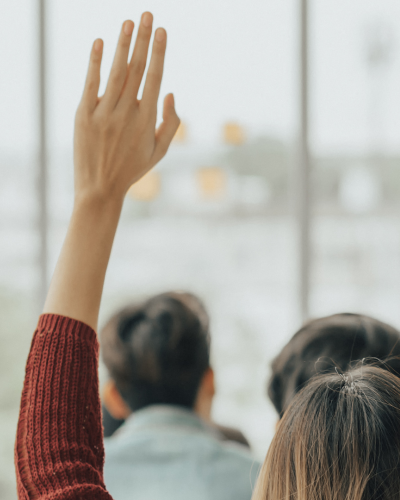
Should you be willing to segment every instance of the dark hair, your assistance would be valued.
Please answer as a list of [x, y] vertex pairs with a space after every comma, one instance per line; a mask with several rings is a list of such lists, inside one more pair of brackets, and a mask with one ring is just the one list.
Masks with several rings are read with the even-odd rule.
[[103, 360], [121, 395], [133, 411], [155, 404], [167, 404], [193, 408], [201, 380], [209, 365], [210, 338], [208, 316], [201, 302], [192, 294], [171, 292], [155, 296], [141, 304], [127, 307], [112, 317], [102, 330], [101, 336]]
[[332, 372], [337, 368], [344, 373], [351, 367], [352, 362], [365, 358], [376, 358], [386, 362], [384, 366], [396, 374], [400, 376], [400, 358], [394, 357], [400, 355], [400, 332], [389, 325], [367, 316], [358, 314], [343, 313], [317, 319], [311, 321], [306, 324], [292, 337], [272, 363], [272, 373], [268, 386], [268, 394], [278, 413], [282, 415], [298, 391], [317, 373], [321, 374]]
[[343, 374], [332, 374], [315, 377], [294, 399], [281, 420], [260, 473], [253, 500], [277, 499], [314, 500], [389, 500], [400, 499], [400, 379], [379, 367], [362, 366]]

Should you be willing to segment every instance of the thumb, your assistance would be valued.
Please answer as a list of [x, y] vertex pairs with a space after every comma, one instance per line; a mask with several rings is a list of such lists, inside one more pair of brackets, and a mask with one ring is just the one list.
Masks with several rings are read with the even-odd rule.
[[180, 124], [180, 120], [175, 110], [175, 103], [173, 94], [171, 93], [166, 96], [164, 100], [163, 111], [163, 120], [156, 132], [155, 137], [156, 142], [153, 157], [153, 163], [154, 165], [160, 161], [164, 157], [175, 134]]

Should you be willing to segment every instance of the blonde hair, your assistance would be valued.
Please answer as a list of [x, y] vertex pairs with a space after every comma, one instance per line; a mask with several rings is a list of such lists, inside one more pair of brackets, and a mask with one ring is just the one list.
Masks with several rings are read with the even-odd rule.
[[344, 374], [336, 373], [315, 378], [298, 394], [284, 414], [270, 447], [258, 479], [252, 500], [377, 500], [400, 499], [400, 380], [392, 374], [377, 367], [363, 366]]

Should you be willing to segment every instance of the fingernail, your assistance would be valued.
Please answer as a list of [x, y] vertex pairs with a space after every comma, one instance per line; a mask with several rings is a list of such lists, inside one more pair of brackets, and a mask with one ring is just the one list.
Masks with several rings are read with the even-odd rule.
[[173, 93], [169, 94], [171, 95], [170, 100], [171, 100], [171, 104], [174, 108], [175, 106], [175, 100], [174, 95]]
[[143, 14], [142, 18], [142, 22], [145, 27], [150, 27], [152, 23], [153, 17], [151, 13], [147, 12]]
[[124, 24], [124, 31], [125, 35], [130, 36], [132, 34], [134, 25], [132, 21], [126, 21]]
[[160, 42], [164, 41], [166, 37], [166, 33], [164, 29], [160, 28], [156, 31], [155, 38], [158, 42]]
[[101, 52], [102, 44], [102, 40], [100, 39], [96, 39], [98, 40], [95, 40], [93, 47], [95, 51], [99, 52], [100, 50]]

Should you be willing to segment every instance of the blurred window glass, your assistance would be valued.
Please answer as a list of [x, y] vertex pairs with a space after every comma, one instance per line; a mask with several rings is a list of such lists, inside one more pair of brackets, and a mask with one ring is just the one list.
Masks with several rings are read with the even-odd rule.
[[[216, 421], [241, 428], [261, 459], [273, 435], [276, 415], [266, 399], [265, 388], [269, 362], [299, 325], [296, 214], [296, 140], [298, 133], [298, 6], [297, 0], [220, 0], [139, 0], [135, 2], [103, 0], [48, 0], [48, 139], [50, 216], [49, 269], [52, 273], [63, 239], [73, 203], [73, 169], [72, 136], [75, 111], [81, 95], [92, 40], [100, 36], [105, 40], [101, 93], [105, 86], [121, 22], [128, 17], [138, 22], [143, 10], [152, 10], [157, 25], [168, 29], [168, 50], [160, 99], [159, 120], [162, 114], [161, 97], [173, 91], [182, 124], [165, 159], [128, 192], [107, 277], [101, 315], [103, 321], [119, 306], [157, 292], [182, 288], [201, 295], [210, 312], [212, 321], [212, 356], [217, 378], [217, 394], [213, 411]], [[312, 178], [312, 245], [311, 316], [346, 311], [367, 312], [400, 327], [400, 217], [400, 3], [396, 0], [310, 0], [310, 71]], [[0, 3], [1, 30], [0, 35], [0, 256], [0, 443], [0, 498], [14, 500], [13, 443], [24, 365], [38, 311], [37, 164], [37, 3], [26, 0]]]

